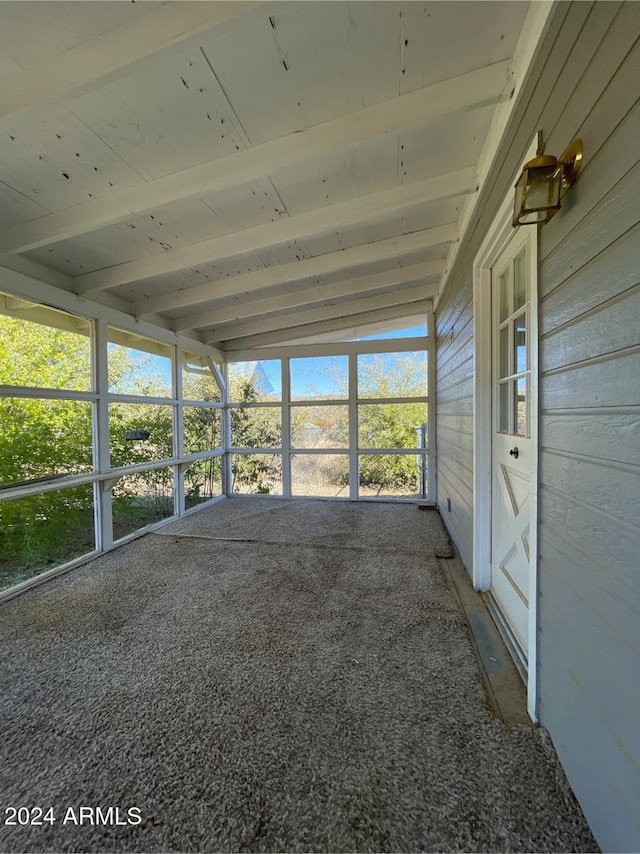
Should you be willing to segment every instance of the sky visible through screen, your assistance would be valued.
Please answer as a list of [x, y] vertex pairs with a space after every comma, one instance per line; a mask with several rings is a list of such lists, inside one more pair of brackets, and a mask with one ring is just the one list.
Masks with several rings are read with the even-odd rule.
[[[292, 400], [319, 399], [325, 397], [329, 399], [348, 398], [348, 360], [346, 356], [295, 358], [290, 360], [291, 394]], [[356, 339], [361, 341], [398, 339], [426, 335], [426, 325], [422, 325]], [[280, 360], [269, 360], [259, 360], [260, 369], [280, 398], [281, 385], [281, 367]], [[242, 373], [245, 369], [252, 374], [256, 362], [237, 363]], [[389, 354], [387, 358], [390, 369], [393, 365], [393, 354]], [[385, 356], [381, 357], [384, 365]]]

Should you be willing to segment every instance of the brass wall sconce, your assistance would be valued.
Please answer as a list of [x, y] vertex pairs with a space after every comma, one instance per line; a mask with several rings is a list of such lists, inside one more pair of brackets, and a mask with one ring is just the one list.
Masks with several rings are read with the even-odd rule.
[[559, 159], [551, 155], [545, 155], [541, 145], [535, 158], [525, 164], [515, 187], [513, 226], [548, 222], [560, 208], [561, 199], [574, 182], [579, 171], [583, 155], [582, 141], [574, 138]]

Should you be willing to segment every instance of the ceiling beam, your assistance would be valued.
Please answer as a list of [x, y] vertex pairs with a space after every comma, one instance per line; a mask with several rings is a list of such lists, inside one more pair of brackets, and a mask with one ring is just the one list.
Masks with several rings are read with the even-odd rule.
[[244, 150], [182, 170], [74, 207], [15, 226], [0, 233], [0, 253], [20, 253], [92, 231], [177, 200], [217, 192], [264, 178], [281, 170], [300, 165], [360, 146], [368, 140], [390, 134], [397, 134], [424, 126], [448, 113], [477, 108], [499, 101], [507, 87], [509, 76], [508, 62], [500, 62], [347, 115], [310, 127]]
[[[371, 340], [354, 340], [368, 333], [361, 331], [367, 327], [362, 325], [356, 326], [350, 325], [341, 329], [325, 333], [326, 341], [315, 343], [315, 336], [307, 336], [298, 343], [294, 340], [284, 345], [247, 350], [226, 349], [227, 361], [255, 361], [257, 356], [261, 360], [285, 358], [306, 358], [316, 356], [328, 356], [345, 355], [351, 353], [385, 353], [391, 350], [395, 352], [409, 352], [426, 349], [428, 338], [423, 336], [389, 339], [382, 338]], [[406, 328], [406, 318], [400, 318], [383, 321], [379, 321], [377, 325], [385, 332], [395, 327], [399, 329]], [[417, 323], [424, 322], [424, 313], [418, 316]]]
[[361, 325], [368, 323], [381, 322], [407, 316], [413, 316], [419, 313], [425, 314], [432, 309], [433, 302], [429, 299], [402, 305], [397, 305], [372, 311], [359, 315], [346, 316], [254, 335], [237, 339], [229, 339], [219, 348], [227, 353], [253, 350], [253, 359], [260, 355], [260, 351], [254, 348], [265, 347], [303, 339], [307, 336], [337, 331], [343, 329], [351, 329], [353, 325]]
[[215, 282], [207, 282], [155, 297], [144, 298], [134, 304], [133, 313], [144, 318], [148, 312], [161, 312], [213, 301], [235, 295], [248, 296], [254, 291], [341, 271], [351, 275], [358, 266], [399, 259], [406, 255], [437, 246], [454, 242], [457, 238], [457, 225], [452, 223], [371, 243], [271, 267], [262, 268], [248, 273], [219, 280]]
[[406, 307], [409, 303], [423, 300], [433, 295], [434, 287], [421, 282], [397, 289], [374, 295], [366, 294], [360, 297], [355, 294], [353, 299], [337, 302], [330, 300], [321, 301], [311, 307], [307, 307], [302, 310], [288, 313], [280, 312], [265, 315], [242, 323], [221, 325], [203, 337], [208, 344], [287, 328], [362, 313], [400, 304]]
[[186, 49], [190, 41], [234, 18], [241, 16], [263, 3], [238, 0], [238, 2], [174, 2], [163, 4], [137, 19], [128, 21], [120, 26], [5, 79], [0, 90], [0, 130], [25, 117], [27, 113], [47, 103], [58, 103], [125, 76], [130, 73], [133, 66], [171, 51]]
[[[173, 325], [174, 331], [189, 329], [201, 329], [231, 321], [238, 321], [255, 315], [302, 306], [327, 299], [343, 297], [385, 288], [404, 285], [410, 282], [424, 281], [428, 278], [438, 276], [444, 271], [445, 265], [443, 260], [437, 260], [395, 269], [367, 276], [352, 278], [326, 284], [299, 288], [290, 292], [257, 299], [247, 299], [241, 294], [236, 302], [232, 305], [179, 318]], [[429, 295], [433, 296], [437, 291], [437, 283]]]
[[382, 221], [404, 210], [433, 201], [467, 194], [476, 190], [475, 168], [470, 167], [420, 181], [369, 194], [294, 216], [228, 234], [175, 250], [170, 250], [160, 255], [149, 256], [85, 274], [74, 278], [76, 292], [80, 294], [111, 288], [222, 259], [245, 255], [289, 242], [306, 239], [358, 225]]

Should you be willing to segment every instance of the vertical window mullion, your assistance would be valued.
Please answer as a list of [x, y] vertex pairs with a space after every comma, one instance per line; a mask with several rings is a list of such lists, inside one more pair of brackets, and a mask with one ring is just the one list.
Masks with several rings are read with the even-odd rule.
[[284, 357], [281, 361], [282, 404], [282, 481], [283, 497], [291, 497], [291, 433], [290, 429], [291, 419], [291, 399], [290, 376], [290, 361], [288, 357]]
[[357, 400], [358, 388], [358, 377], [357, 354], [351, 353], [349, 357], [349, 471], [349, 496], [351, 500], [357, 500], [359, 492], [359, 484], [358, 435], [358, 404]]
[[[174, 457], [181, 460], [184, 456], [183, 392], [182, 373], [182, 350], [178, 347], [173, 347], [173, 380], [175, 397], [177, 401], [173, 408]], [[181, 516], [185, 512], [184, 489], [184, 468], [177, 464], [174, 468], [174, 514]]]
[[[96, 444], [97, 468], [102, 475], [110, 472], [109, 419], [108, 339], [106, 321], [96, 320], [94, 327], [95, 332], [93, 351], [95, 363], [95, 378], [98, 397], [96, 408], [96, 428], [94, 432]], [[113, 545], [112, 500], [110, 484], [104, 481], [97, 484], [98, 502], [98, 526], [99, 548], [106, 551]]]

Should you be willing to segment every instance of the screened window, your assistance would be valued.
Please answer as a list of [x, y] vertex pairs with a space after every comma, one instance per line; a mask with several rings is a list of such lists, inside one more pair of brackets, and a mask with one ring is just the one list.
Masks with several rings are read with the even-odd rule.
[[0, 294], [0, 385], [18, 386], [88, 392], [94, 388], [91, 358], [91, 322], [64, 312], [5, 295]]
[[220, 388], [210, 363], [208, 357], [183, 351], [181, 360], [182, 386], [183, 399], [188, 400], [220, 403], [222, 399]]
[[291, 401], [343, 399], [347, 399], [349, 394], [348, 381], [348, 356], [336, 356], [334, 357], [318, 357], [295, 359], [290, 359]]
[[253, 361], [233, 363], [229, 365], [228, 375], [230, 399], [232, 403], [255, 403], [280, 401], [282, 397], [282, 389], [281, 366], [280, 360], [259, 360]]
[[158, 397], [173, 397], [173, 349], [170, 345], [110, 327], [108, 331], [108, 362], [109, 392], [113, 394]]

